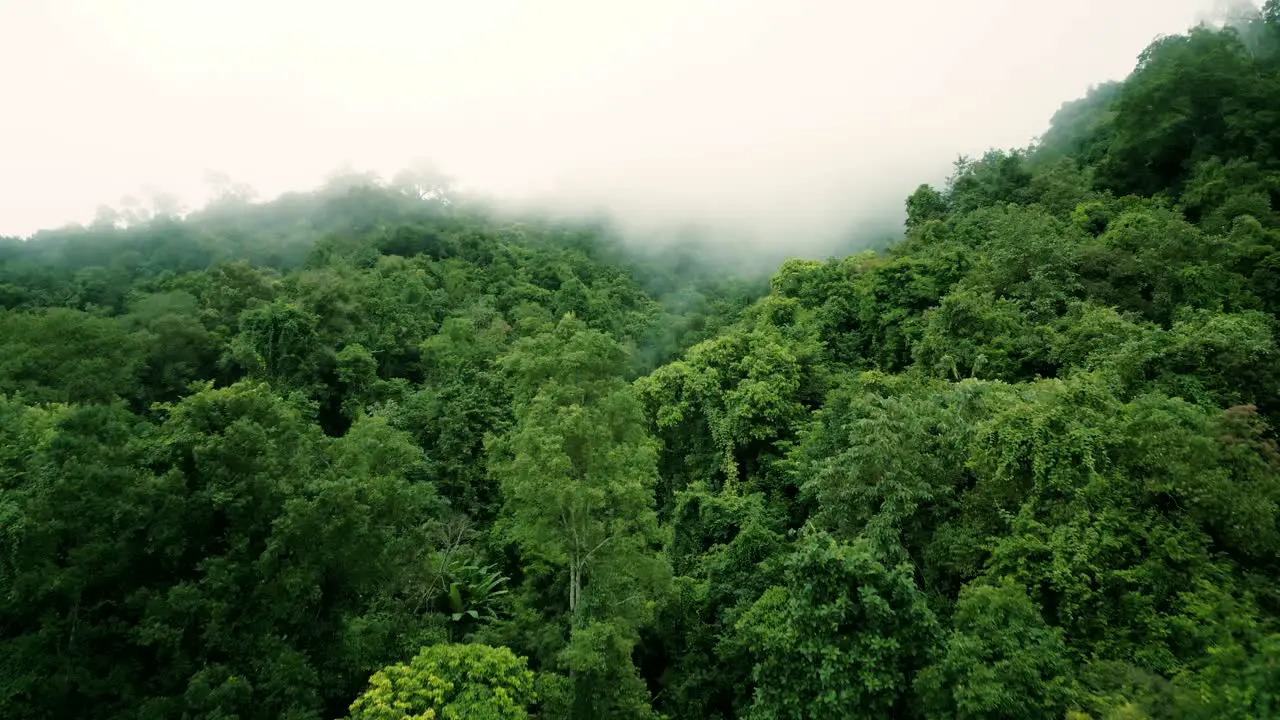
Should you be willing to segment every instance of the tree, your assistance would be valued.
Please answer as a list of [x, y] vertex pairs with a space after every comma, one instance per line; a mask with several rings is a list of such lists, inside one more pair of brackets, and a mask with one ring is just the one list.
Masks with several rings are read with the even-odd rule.
[[51, 308], [32, 312], [0, 311], [0, 392], [19, 393], [33, 402], [106, 402], [133, 395], [144, 358], [141, 338], [131, 334], [117, 321], [63, 308]]
[[0, 603], [0, 624], [7, 628], [0, 655], [31, 672], [16, 674], [0, 690], [0, 711], [22, 717], [104, 716], [153, 718], [192, 715], [312, 720], [345, 707], [369, 672], [405, 650], [443, 636], [444, 617], [423, 614], [408, 593], [414, 579], [426, 573], [421, 550], [428, 543], [421, 526], [438, 511], [430, 486], [420, 482], [421, 449], [378, 419], [359, 419], [342, 439], [328, 440], [299, 410], [256, 382], [204, 390], [160, 410], [165, 418], [153, 428], [118, 404], [28, 409], [14, 415], [0, 402], [0, 477], [3, 487], [0, 575], [11, 590]]
[[324, 353], [317, 331], [319, 317], [292, 302], [276, 301], [245, 311], [240, 320], [241, 332], [236, 339], [237, 356], [243, 366], [284, 388], [308, 388], [315, 382]]
[[[636, 384], [664, 444], [665, 454], [678, 454], [691, 466], [682, 473], [689, 482], [716, 477], [724, 487], [734, 488], [755, 473], [774, 444], [791, 438], [805, 415], [807, 403], [817, 403], [824, 388], [821, 347], [811, 326], [793, 321], [800, 307], [794, 299], [772, 296], [755, 305], [755, 315], [728, 332], [690, 348], [683, 359], [660, 368]], [[684, 486], [679, 484], [662, 492], [664, 502]]]
[[217, 337], [201, 323], [197, 298], [185, 292], [149, 294], [129, 304], [129, 312], [120, 319], [126, 327], [140, 334], [139, 343], [147, 352], [140, 380], [140, 394], [149, 402], [175, 400], [189, 390], [189, 384], [215, 374], [216, 362], [220, 348]]
[[[652, 487], [656, 476], [654, 444], [645, 437], [639, 403], [624, 387], [587, 405], [560, 405], [544, 394], [536, 397], [518, 417], [516, 426], [502, 444], [509, 448], [510, 458], [496, 462], [493, 470], [500, 481], [505, 501], [506, 531], [528, 554], [561, 564], [569, 574], [567, 606], [576, 624], [597, 613], [611, 614], [604, 608], [627, 603], [627, 595], [635, 593], [642, 608], [646, 594], [643, 582], [656, 560], [647, 546], [657, 539], [656, 517], [652, 508]], [[607, 587], [624, 595], [592, 598], [583, 595], [589, 578], [597, 596]]]
[[909, 702], [907, 683], [921, 665], [936, 632], [936, 620], [914, 582], [909, 565], [885, 566], [865, 539], [842, 545], [823, 532], [806, 532], [793, 556], [786, 562], [785, 585], [771, 586], [737, 622], [735, 643], [741, 644], [755, 660], [753, 698], [746, 716], [752, 720], [878, 718], [905, 713]]
[[926, 313], [924, 331], [912, 351], [918, 366], [931, 376], [958, 379], [979, 377], [1011, 381], [1030, 378], [1037, 374], [1051, 374], [1051, 367], [1042, 359], [1045, 354], [1045, 340], [1038, 328], [1032, 324], [1016, 303], [970, 287], [961, 287], [947, 295], [937, 309]]
[[1008, 389], [999, 384], [970, 381], [954, 384], [905, 379], [871, 372], [859, 376], [832, 392], [802, 444], [796, 446], [791, 456], [804, 498], [813, 502], [812, 520], [838, 537], [850, 541], [862, 534], [881, 551], [895, 557], [911, 557], [925, 566], [923, 553], [938, 525], [955, 511], [959, 495], [971, 481], [966, 463], [978, 424], [1008, 403]]
[[[606, 362], [612, 356], [616, 373], [624, 356], [597, 332], [584, 329], [570, 317], [555, 332], [569, 351], [603, 343], [605, 352], [576, 356], [596, 372], [578, 375], [572, 366], [574, 356], [563, 352], [541, 354], [546, 345], [538, 340], [515, 348], [504, 364], [524, 374], [525, 392], [535, 392], [517, 411], [516, 424], [506, 437], [494, 440], [492, 473], [499, 479], [504, 497], [504, 530], [525, 552], [562, 566], [568, 574], [567, 605], [576, 627], [593, 617], [608, 618], [622, 611], [642, 612], [660, 564], [650, 547], [657, 539], [657, 520], [653, 510], [652, 489], [656, 479], [656, 448], [645, 432], [641, 407], [628, 386], [618, 377], [609, 378]], [[541, 364], [554, 358], [564, 365], [554, 370]], [[539, 385], [533, 385], [544, 372], [550, 375]], [[594, 586], [590, 595], [583, 594], [589, 581]]]
[[1081, 254], [1081, 274], [1086, 293], [1119, 309], [1136, 312], [1157, 323], [1170, 324], [1180, 306], [1191, 305], [1207, 309], [1237, 310], [1246, 308], [1253, 302], [1245, 294], [1245, 279], [1230, 272], [1227, 262], [1230, 253], [1221, 238], [1205, 235], [1171, 210], [1143, 208], [1123, 212], [1108, 223], [1106, 231], [1083, 246]]
[[147, 434], [147, 427], [120, 405], [25, 407], [0, 395], [0, 585], [6, 589], [0, 596], [0, 656], [9, 669], [0, 683], [0, 716], [45, 719], [93, 715], [110, 718], [130, 717], [147, 697], [149, 654], [131, 640], [132, 629], [139, 627], [141, 611], [125, 602], [144, 587], [157, 566], [151, 538], [155, 498], [146, 475], [134, 467], [130, 437]]
[[512, 423], [511, 394], [495, 363], [512, 341], [512, 328], [490, 304], [478, 304], [458, 316], [445, 319], [438, 332], [419, 346], [419, 359], [424, 375], [421, 387], [398, 397], [389, 397], [376, 411], [387, 416], [393, 425], [410, 433], [427, 452], [426, 460], [433, 483], [456, 510], [486, 523], [496, 516], [500, 505], [496, 483], [487, 475], [485, 467], [484, 438], [486, 433], [501, 433]]
[[659, 553], [658, 521], [653, 508], [653, 488], [656, 478], [656, 447], [645, 431], [642, 409], [631, 388], [618, 376], [626, 357], [605, 335], [586, 329], [569, 315], [550, 333], [517, 344], [502, 363], [513, 377], [518, 400], [515, 426], [503, 437], [490, 440], [491, 472], [499, 482], [504, 500], [498, 531], [516, 544], [527, 558], [543, 561], [567, 575], [565, 586], [570, 642], [558, 659], [568, 667], [574, 683], [573, 717], [602, 716], [637, 717], [649, 714], [648, 695], [629, 657], [640, 626], [651, 618], [655, 599], [663, 590], [669, 572]]
[[753, 664], [750, 654], [721, 639], [731, 637], [737, 620], [769, 587], [782, 582], [781, 563], [789, 548], [783, 536], [781, 514], [766, 507], [765, 493], [737, 495], [711, 491], [699, 484], [678, 493], [669, 524], [671, 531], [667, 554], [677, 574], [674, 590], [660, 609], [654, 629], [640, 649], [642, 668], [651, 658], [672, 658], [662, 677], [665, 692], [654, 700], [657, 710], [673, 717], [732, 718], [739, 688], [749, 687]]
[[900, 241], [826, 260], [787, 258], [770, 277], [760, 253], [682, 233], [651, 243], [607, 222], [510, 207], [469, 196], [429, 169], [385, 182], [349, 171], [320, 190], [257, 203], [235, 188], [202, 210], [138, 206], [26, 239], [0, 238], [0, 682], [0, 717], [126, 720], [366, 717], [743, 718], [1245, 718], [1277, 716], [1280, 609], [1280, 325], [1280, 4], [1155, 40], [1130, 75], [1062, 106], [1042, 140], [961, 159], [945, 186], [916, 185]]
[[1001, 150], [990, 150], [979, 159], [963, 157], [956, 161], [953, 175], [948, 180], [946, 194], [947, 204], [953, 211], [966, 212], [985, 206], [993, 206], [1005, 203], [1023, 203], [1030, 199], [1029, 185], [1032, 177], [1027, 168], [1025, 151], [1017, 150], [1009, 152]]
[[378, 366], [377, 361], [365, 347], [357, 343], [345, 346], [335, 354], [335, 374], [343, 395], [342, 406], [342, 413], [349, 418], [355, 418], [371, 401], [373, 391], [378, 382], [377, 373]]
[[1280, 634], [1269, 634], [1249, 643], [1230, 642], [1214, 647], [1199, 672], [1185, 674], [1176, 679], [1175, 703], [1179, 716], [1201, 720], [1228, 718], [1232, 720], [1275, 716], [1280, 710]]
[[369, 686], [351, 706], [348, 720], [518, 720], [529, 717], [528, 708], [535, 700], [534, 675], [527, 667], [527, 659], [515, 656], [509, 649], [474, 644], [460, 645], [425, 646], [409, 663], [398, 663], [382, 669], [369, 678]]
[[990, 290], [996, 297], [1016, 301], [1023, 312], [1042, 322], [1060, 315], [1070, 301], [1081, 294], [1082, 288], [1078, 277], [1080, 246], [1084, 235], [1063, 221], [1034, 206], [1030, 208], [992, 208], [972, 213], [961, 222], [961, 232], [977, 235], [976, 256], [972, 275], [979, 287]]
[[909, 196], [906, 202], [907, 217], [906, 224], [907, 228], [913, 228], [931, 220], [936, 220], [944, 218], [947, 212], [947, 204], [942, 195], [929, 185], [923, 183]]
[[1071, 695], [1071, 669], [1060, 629], [1048, 627], [1025, 592], [1010, 583], [997, 586], [970, 586], [962, 590], [946, 637], [937, 658], [916, 677], [914, 686], [929, 720], [1028, 719], [1056, 720], [1062, 718]]

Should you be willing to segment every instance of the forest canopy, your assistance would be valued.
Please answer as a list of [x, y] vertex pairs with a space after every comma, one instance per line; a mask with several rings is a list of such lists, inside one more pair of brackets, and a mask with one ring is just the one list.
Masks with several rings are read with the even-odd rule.
[[101, 217], [97, 223], [0, 241], [0, 717], [24, 718], [353, 718], [926, 718], [1263, 718], [1280, 716], [1280, 82], [1280, 2], [1239, 24], [1156, 39], [1129, 76], [1064, 105], [1035, 144], [960, 160], [943, 186], [922, 185], [905, 200], [905, 233], [888, 248], [823, 259], [788, 258], [766, 278], [728, 271], [718, 257], [679, 247], [644, 252], [604, 224], [514, 215], [430, 187], [354, 179], [260, 204], [231, 196], [187, 216]]

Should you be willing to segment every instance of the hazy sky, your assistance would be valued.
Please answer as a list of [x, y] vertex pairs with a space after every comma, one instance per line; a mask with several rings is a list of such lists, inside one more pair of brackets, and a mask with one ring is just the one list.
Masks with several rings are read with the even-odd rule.
[[846, 220], [897, 212], [906, 193], [918, 183], [943, 177], [958, 154], [1023, 144], [1044, 130], [1057, 107], [1099, 81], [1123, 77], [1154, 35], [1183, 31], [1214, 5], [1210, 0], [935, 0], [872, 3], [859, 0], [216, 0], [0, 0], [0, 234], [26, 234], [38, 228], [90, 220], [96, 207], [162, 189], [199, 203], [207, 171], [218, 170], [270, 197], [285, 190], [310, 188], [342, 164], [387, 175], [418, 160], [430, 160], [465, 183], [499, 193], [548, 193], [606, 204], [634, 218], [735, 220], [765, 229], [827, 230]]

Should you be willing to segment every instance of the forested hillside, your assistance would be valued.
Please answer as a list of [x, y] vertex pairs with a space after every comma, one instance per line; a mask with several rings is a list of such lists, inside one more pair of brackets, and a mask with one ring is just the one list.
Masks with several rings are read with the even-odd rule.
[[1131, 76], [1065, 106], [1035, 145], [960, 161], [945, 187], [920, 186], [906, 201], [906, 234], [891, 248], [824, 260], [788, 259], [767, 278], [739, 277], [696, 247], [645, 252], [603, 225], [516, 216], [415, 186], [347, 182], [257, 205], [229, 197], [187, 217], [119, 218], [0, 243], [0, 717], [41, 719], [772, 718], [1280, 718], [1280, 153], [1280, 0], [1270, 0], [1262, 16], [1230, 29], [1201, 28], [1152, 43]]

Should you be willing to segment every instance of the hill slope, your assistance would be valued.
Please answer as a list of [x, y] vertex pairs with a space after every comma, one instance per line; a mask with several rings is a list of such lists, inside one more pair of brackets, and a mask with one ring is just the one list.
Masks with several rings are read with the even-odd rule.
[[886, 251], [783, 263], [767, 284], [725, 276], [713, 258], [634, 252], [601, 226], [516, 218], [400, 188], [347, 185], [254, 207], [229, 201], [188, 217], [57, 231], [0, 243], [0, 679], [0, 716], [15, 717], [395, 718], [433, 710], [441, 717], [920, 718], [1247, 718], [1280, 714], [1280, 456], [1274, 440], [1280, 405], [1280, 6], [1272, 0], [1262, 16], [1236, 29], [1199, 29], [1153, 43], [1131, 76], [1064, 107], [1036, 146], [961, 161], [945, 188], [922, 186], [906, 200], [906, 236]]

